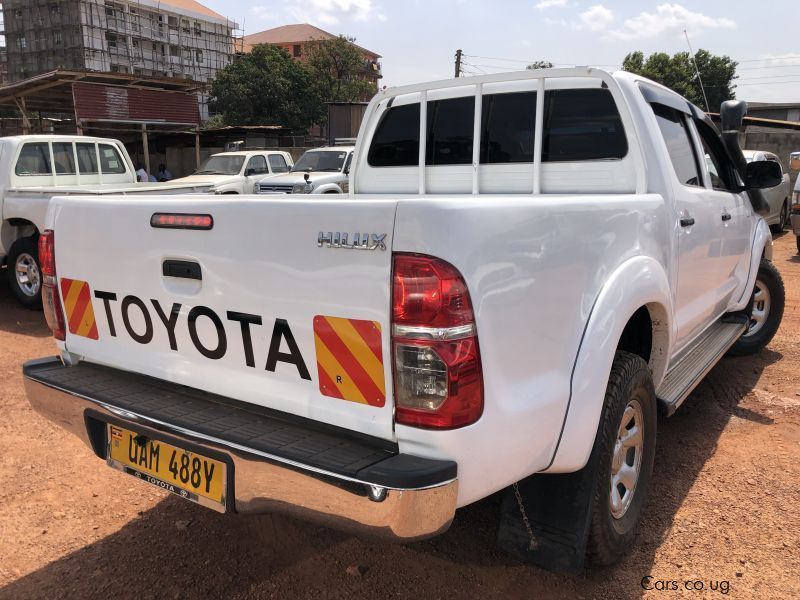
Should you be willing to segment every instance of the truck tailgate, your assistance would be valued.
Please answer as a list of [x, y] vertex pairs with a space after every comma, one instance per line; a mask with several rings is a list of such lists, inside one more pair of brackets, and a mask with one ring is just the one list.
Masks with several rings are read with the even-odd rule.
[[[49, 221], [55, 232], [56, 266], [67, 325], [66, 349], [87, 361], [124, 369], [383, 438], [393, 439], [393, 417], [389, 339], [390, 327], [391, 240], [396, 204], [393, 200], [288, 199], [170, 196], [74, 197], [53, 199]], [[212, 229], [155, 228], [150, 221], [155, 213], [212, 215]], [[369, 244], [359, 249], [318, 245], [319, 232], [343, 232], [369, 234]]]

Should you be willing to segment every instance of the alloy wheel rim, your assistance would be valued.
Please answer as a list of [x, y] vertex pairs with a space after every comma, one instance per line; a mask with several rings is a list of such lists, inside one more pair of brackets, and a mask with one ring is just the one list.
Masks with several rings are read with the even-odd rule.
[[610, 505], [612, 516], [616, 519], [622, 519], [631, 506], [641, 469], [644, 440], [644, 425], [642, 404], [635, 398], [629, 401], [624, 410], [618, 431], [613, 453], [610, 480]]
[[41, 285], [41, 279], [39, 267], [34, 257], [27, 253], [21, 253], [17, 258], [15, 268], [15, 274], [17, 283], [20, 290], [28, 297], [34, 297], [38, 295]]
[[757, 280], [755, 284], [753, 296], [753, 306], [750, 318], [748, 329], [744, 337], [752, 336], [759, 332], [764, 326], [769, 316], [771, 305], [771, 297], [768, 289], [761, 280]]

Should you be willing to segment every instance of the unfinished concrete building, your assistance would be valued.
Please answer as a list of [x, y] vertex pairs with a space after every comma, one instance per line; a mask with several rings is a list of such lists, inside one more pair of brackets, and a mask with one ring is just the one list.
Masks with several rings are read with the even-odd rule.
[[230, 63], [237, 49], [237, 40], [241, 39], [235, 23], [193, 0], [1, 0], [3, 19], [8, 81], [14, 82], [56, 69], [127, 73], [147, 77], [192, 79], [203, 82], [209, 81], [217, 71]]

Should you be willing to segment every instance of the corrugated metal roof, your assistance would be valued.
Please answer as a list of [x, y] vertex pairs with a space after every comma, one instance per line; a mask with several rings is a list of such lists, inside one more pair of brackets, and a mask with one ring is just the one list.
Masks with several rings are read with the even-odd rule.
[[199, 108], [196, 96], [183, 93], [93, 84], [77, 82], [73, 84], [73, 93], [77, 120], [97, 121], [185, 124], [198, 125], [200, 121]]

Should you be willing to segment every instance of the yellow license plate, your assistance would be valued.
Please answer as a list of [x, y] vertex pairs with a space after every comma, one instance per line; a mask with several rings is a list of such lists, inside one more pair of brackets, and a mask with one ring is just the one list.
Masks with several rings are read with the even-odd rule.
[[136, 433], [114, 425], [108, 425], [108, 446], [107, 461], [110, 466], [184, 498], [223, 512], [226, 505], [226, 488], [227, 476], [225, 463]]

